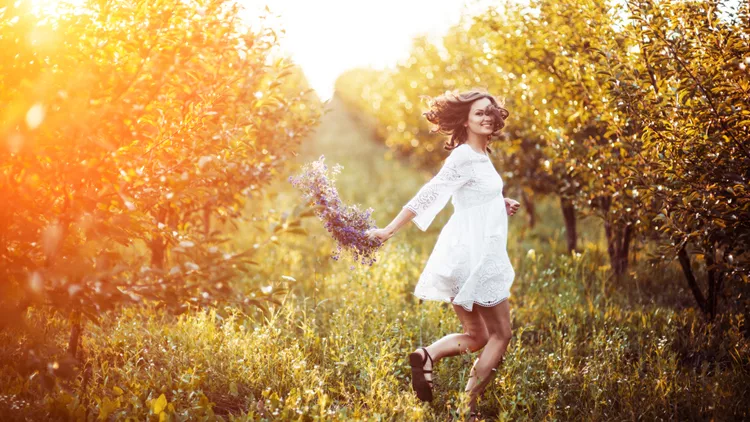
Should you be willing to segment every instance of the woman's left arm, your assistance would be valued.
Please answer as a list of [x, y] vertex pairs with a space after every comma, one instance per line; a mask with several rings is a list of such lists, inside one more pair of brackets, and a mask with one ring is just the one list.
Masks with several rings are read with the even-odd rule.
[[504, 198], [506, 207], [506, 211], [509, 216], [513, 215], [517, 212], [520, 207], [520, 203], [519, 202], [509, 198]]

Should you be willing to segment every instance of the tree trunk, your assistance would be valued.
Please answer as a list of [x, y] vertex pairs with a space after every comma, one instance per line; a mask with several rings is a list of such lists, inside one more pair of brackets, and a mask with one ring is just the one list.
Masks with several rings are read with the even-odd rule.
[[536, 223], [536, 219], [535, 204], [534, 200], [533, 195], [528, 194], [525, 189], [521, 189], [521, 198], [525, 208], [528, 221], [528, 225], [530, 229], [534, 228]]
[[721, 282], [723, 278], [723, 274], [721, 272], [717, 272], [714, 266], [716, 263], [713, 252], [705, 254], [706, 259], [708, 282], [708, 291], [707, 308], [709, 319], [714, 320], [718, 312], [718, 299], [721, 288]]
[[203, 209], [204, 239], [208, 239], [210, 232], [210, 223], [211, 213], [212, 209], [210, 205], [206, 204]]
[[620, 240], [619, 250], [617, 257], [619, 264], [620, 274], [624, 274], [627, 270], [629, 265], [629, 252], [632, 240], [634, 228], [634, 224], [627, 224], [622, 230], [622, 236]]
[[566, 230], [566, 236], [568, 252], [571, 253], [576, 250], [577, 242], [576, 221], [575, 208], [572, 201], [563, 197], [560, 197], [560, 202]]
[[684, 273], [686, 279], [700, 310], [712, 321], [718, 313], [718, 301], [721, 291], [724, 274], [714, 268], [716, 261], [713, 250], [704, 254], [706, 262], [707, 270], [708, 297], [704, 296], [693, 273], [691, 266], [690, 259], [685, 247], [684, 246], [678, 252], [678, 258]]
[[611, 266], [618, 281], [622, 275], [626, 273], [628, 266], [628, 261], [629, 249], [632, 238], [633, 228], [632, 224], [621, 225], [613, 224], [609, 221], [605, 221], [605, 232], [607, 240], [607, 247], [610, 260]]
[[706, 306], [706, 301], [698, 285], [692, 270], [689, 256], [684, 245], [678, 252], [678, 259], [681, 265], [684, 274], [688, 284], [698, 305], [700, 310], [705, 313], [707, 311]]
[[[151, 265], [153, 268], [164, 269], [165, 265], [166, 249], [166, 239], [159, 234], [154, 234], [153, 237], [149, 243], [149, 247], [151, 251]], [[162, 207], [157, 211], [156, 219], [158, 223], [166, 224], [167, 214], [168, 209]]]
[[151, 252], [151, 264], [153, 268], [163, 269], [165, 265], [165, 257], [166, 241], [159, 235], [155, 235], [151, 241], [149, 245]]
[[82, 332], [81, 316], [81, 312], [77, 310], [73, 310], [70, 315], [71, 329], [70, 338], [69, 336], [68, 354], [75, 358], [77, 354], [79, 344]]

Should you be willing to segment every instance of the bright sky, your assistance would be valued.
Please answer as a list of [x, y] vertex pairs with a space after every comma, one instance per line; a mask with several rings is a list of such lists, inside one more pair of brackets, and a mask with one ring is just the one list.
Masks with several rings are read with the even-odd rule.
[[395, 65], [397, 61], [407, 56], [412, 40], [416, 35], [426, 34], [435, 40], [441, 37], [449, 27], [458, 23], [463, 10], [473, 14], [482, 4], [497, 3], [486, 0], [247, 0], [242, 2], [248, 13], [261, 9], [263, 4], [267, 4], [272, 13], [279, 17], [270, 21], [274, 24], [278, 23], [286, 32], [280, 43], [283, 49], [302, 67], [309, 82], [323, 101], [332, 97], [334, 83], [338, 75], [349, 68], [369, 66], [379, 69]]

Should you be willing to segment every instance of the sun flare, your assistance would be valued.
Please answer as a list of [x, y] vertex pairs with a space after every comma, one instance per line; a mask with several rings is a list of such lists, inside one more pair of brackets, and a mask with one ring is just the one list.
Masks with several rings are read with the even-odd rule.
[[37, 14], [43, 16], [48, 16], [53, 15], [61, 11], [61, 9], [69, 9], [78, 7], [84, 4], [85, 0], [28, 0], [31, 6], [32, 11]]

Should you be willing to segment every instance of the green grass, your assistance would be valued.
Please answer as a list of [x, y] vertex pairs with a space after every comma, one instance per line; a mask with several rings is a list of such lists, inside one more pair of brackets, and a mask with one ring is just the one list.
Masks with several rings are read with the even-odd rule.
[[[83, 345], [87, 368], [72, 380], [44, 391], [37, 376], [24, 376], [20, 363], [25, 345], [38, 336], [20, 337], [15, 333], [0, 333], [0, 354], [5, 364], [0, 370], [0, 414], [3, 420], [81, 419], [142, 420], [406, 420], [445, 421], [466, 411], [463, 389], [474, 354], [443, 360], [436, 366], [436, 398], [430, 405], [419, 402], [411, 391], [406, 356], [411, 350], [461, 328], [451, 308], [444, 304], [418, 302], [411, 294], [438, 234], [451, 213], [449, 204], [425, 234], [410, 224], [386, 244], [375, 266], [352, 268], [349, 260], [333, 261], [327, 257], [334, 245], [315, 218], [304, 222], [311, 236], [282, 238], [279, 245], [258, 251], [262, 267], [242, 281], [250, 285], [276, 284], [284, 274], [295, 278], [282, 304], [265, 316], [248, 316], [226, 307], [172, 317], [153, 309], [131, 309], [86, 329]], [[538, 207], [540, 225], [528, 231], [521, 217], [510, 218], [509, 254], [517, 274], [510, 301], [514, 336], [498, 375], [479, 406], [489, 420], [747, 420], [750, 395], [750, 341], [742, 334], [743, 316], [728, 314], [710, 325], [697, 313], [677, 267], [667, 264], [655, 271], [640, 258], [622, 283], [615, 283], [610, 276], [600, 225], [591, 219], [580, 221], [582, 253], [571, 256], [565, 253], [563, 223], [556, 201], [542, 201]], [[387, 151], [365, 135], [334, 102], [333, 109], [291, 168], [325, 153], [327, 162], [345, 166], [337, 182], [342, 199], [375, 208], [374, 217], [381, 226], [387, 224], [430, 176], [386, 158]], [[268, 195], [248, 207], [248, 216], [288, 210], [302, 199], [281, 176]], [[35, 312], [28, 317], [50, 343], [62, 346], [67, 342], [67, 326], [58, 318]], [[240, 223], [234, 245], [250, 247], [259, 237], [250, 223]]]

